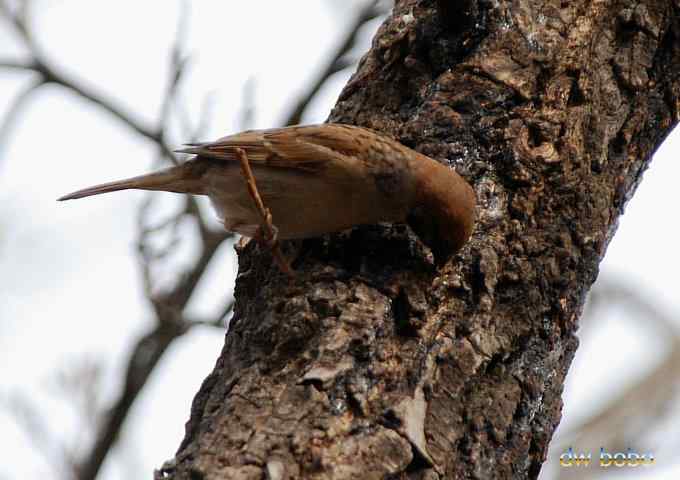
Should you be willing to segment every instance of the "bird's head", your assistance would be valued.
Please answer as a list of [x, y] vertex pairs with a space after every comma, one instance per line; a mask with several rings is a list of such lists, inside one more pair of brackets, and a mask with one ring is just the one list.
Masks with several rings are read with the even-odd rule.
[[475, 209], [476, 201], [474, 191], [470, 185], [453, 170], [432, 160], [420, 162], [415, 204], [407, 218], [407, 222], [423, 243], [431, 249], [436, 264], [441, 265], [462, 248], [472, 234], [475, 218]]

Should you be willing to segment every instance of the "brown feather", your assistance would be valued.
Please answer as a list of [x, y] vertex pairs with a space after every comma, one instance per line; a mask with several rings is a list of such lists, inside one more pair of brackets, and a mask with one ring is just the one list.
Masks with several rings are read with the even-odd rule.
[[213, 142], [194, 144], [177, 152], [197, 155], [218, 160], [238, 161], [236, 149], [244, 149], [250, 162], [254, 165], [262, 164], [268, 166], [280, 168], [287, 168], [309, 172], [317, 172], [330, 162], [337, 161], [341, 155], [354, 157], [360, 156], [362, 149], [361, 143], [356, 141], [355, 137], [358, 133], [365, 135], [372, 133], [366, 130], [346, 125], [319, 124], [307, 126], [291, 127], [254, 131], [248, 131], [225, 137]]
[[197, 159], [185, 163], [181, 165], [171, 167], [155, 172], [126, 179], [101, 184], [79, 190], [60, 197], [58, 201], [77, 199], [90, 196], [117, 191], [131, 189], [166, 191], [180, 193], [205, 194], [205, 182], [201, 181], [202, 177], [209, 166], [209, 161]]

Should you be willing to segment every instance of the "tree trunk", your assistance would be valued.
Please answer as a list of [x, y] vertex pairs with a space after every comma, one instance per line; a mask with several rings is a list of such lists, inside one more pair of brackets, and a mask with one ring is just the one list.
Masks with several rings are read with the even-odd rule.
[[584, 301], [626, 201], [631, 197], [655, 149], [678, 121], [680, 106], [680, 2], [676, 0], [607, 1], [507, 0], [401, 0], [375, 37], [373, 45], [340, 97], [329, 121], [362, 125], [390, 134], [405, 144], [453, 167], [473, 184], [478, 198], [478, 221], [472, 240], [451, 262], [437, 271], [426, 250], [405, 225], [367, 226], [332, 236], [284, 245], [298, 275], [289, 284], [265, 251], [252, 242], [240, 252], [235, 313], [219, 360], [194, 400], [186, 435], [174, 459], [157, 472], [157, 478], [196, 479], [341, 479], [536, 478], [561, 415], [563, 382], [578, 343], [575, 333]]

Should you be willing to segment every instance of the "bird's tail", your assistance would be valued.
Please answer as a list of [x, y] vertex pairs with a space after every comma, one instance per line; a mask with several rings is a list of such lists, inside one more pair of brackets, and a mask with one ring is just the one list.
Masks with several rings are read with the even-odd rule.
[[116, 191], [129, 189], [156, 190], [181, 193], [204, 194], [200, 178], [206, 169], [191, 161], [178, 166], [172, 167], [148, 174], [101, 184], [79, 190], [60, 197], [57, 201], [76, 199]]

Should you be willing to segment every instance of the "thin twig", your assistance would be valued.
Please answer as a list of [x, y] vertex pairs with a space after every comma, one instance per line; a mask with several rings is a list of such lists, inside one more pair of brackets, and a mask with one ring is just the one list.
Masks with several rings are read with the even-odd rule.
[[60, 438], [49, 428], [47, 419], [41, 413], [41, 406], [35, 400], [22, 393], [14, 392], [4, 398], [0, 396], [0, 405], [12, 414], [14, 421], [33, 439], [35, 451], [40, 453], [51, 467], [56, 470], [65, 478], [69, 478], [73, 472], [72, 453]]
[[0, 126], [0, 148], [5, 145], [11, 131], [18, 119], [22, 109], [26, 104], [32, 95], [41, 87], [46, 83], [40, 79], [38, 81], [31, 83], [18, 94], [14, 97]]
[[35, 71], [37, 67], [36, 63], [24, 61], [12, 59], [0, 59], [0, 68], [19, 70]]
[[251, 169], [247, 154], [243, 149], [237, 148], [235, 151], [239, 158], [242, 170], [248, 189], [249, 193], [255, 204], [258, 211], [263, 219], [260, 228], [266, 230], [264, 239], [268, 242], [275, 260], [282, 271], [291, 277], [295, 276], [294, 275], [289, 265], [285, 260], [278, 244], [276, 230], [272, 222], [272, 217], [271, 213], [262, 200], [257, 189], [256, 182]]
[[219, 314], [211, 318], [186, 318], [187, 322], [191, 324], [191, 326], [202, 326], [224, 330], [226, 323], [226, 319], [233, 311], [234, 305], [235, 303], [233, 298], [226, 302]]
[[[161, 139], [165, 142], [165, 133], [168, 128], [171, 116], [173, 103], [177, 97], [180, 83], [184, 73], [188, 58], [183, 55], [182, 50], [182, 46], [187, 36], [189, 12], [187, 1], [182, 1], [174, 42], [170, 54], [170, 72], [168, 85], [162, 102], [158, 130]], [[170, 162], [176, 165], [179, 163], [175, 155], [166, 156]]]
[[95, 480], [103, 462], [115, 441], [133, 403], [163, 355], [172, 342], [187, 331], [187, 327], [170, 321], [159, 321], [155, 328], [148, 334], [137, 341], [127, 367], [124, 386], [120, 396], [116, 401], [106, 417], [104, 425], [98, 433], [94, 445], [78, 469], [78, 479], [83, 480]]
[[255, 102], [256, 80], [254, 76], [250, 76], [246, 81], [243, 87], [241, 98], [243, 103], [238, 123], [240, 130], [247, 130], [251, 129], [255, 118]]
[[155, 130], [143, 125], [121, 109], [114, 105], [112, 101], [94, 92], [94, 91], [61, 73], [58, 69], [49, 64], [30, 32], [25, 17], [13, 14], [5, 1], [0, 1], [0, 12], [8, 19], [30, 51], [32, 56], [31, 60], [27, 62], [11, 60], [0, 63], [0, 67], [30, 70], [34, 71], [41, 76], [43, 82], [57, 84], [73, 92], [108, 112], [139, 134], [156, 143], [165, 155], [174, 159], [174, 154], [169, 146], [165, 143], [161, 129]]
[[356, 42], [357, 36], [360, 29], [364, 24], [384, 13], [378, 6], [377, 2], [371, 1], [362, 8], [348, 28], [342, 40], [336, 49], [329, 57], [330, 59], [306, 93], [306, 94], [300, 97], [286, 120], [284, 125], [295, 125], [301, 122], [302, 116], [312, 100], [330, 77], [349, 64], [342, 60], [349, 52]]

